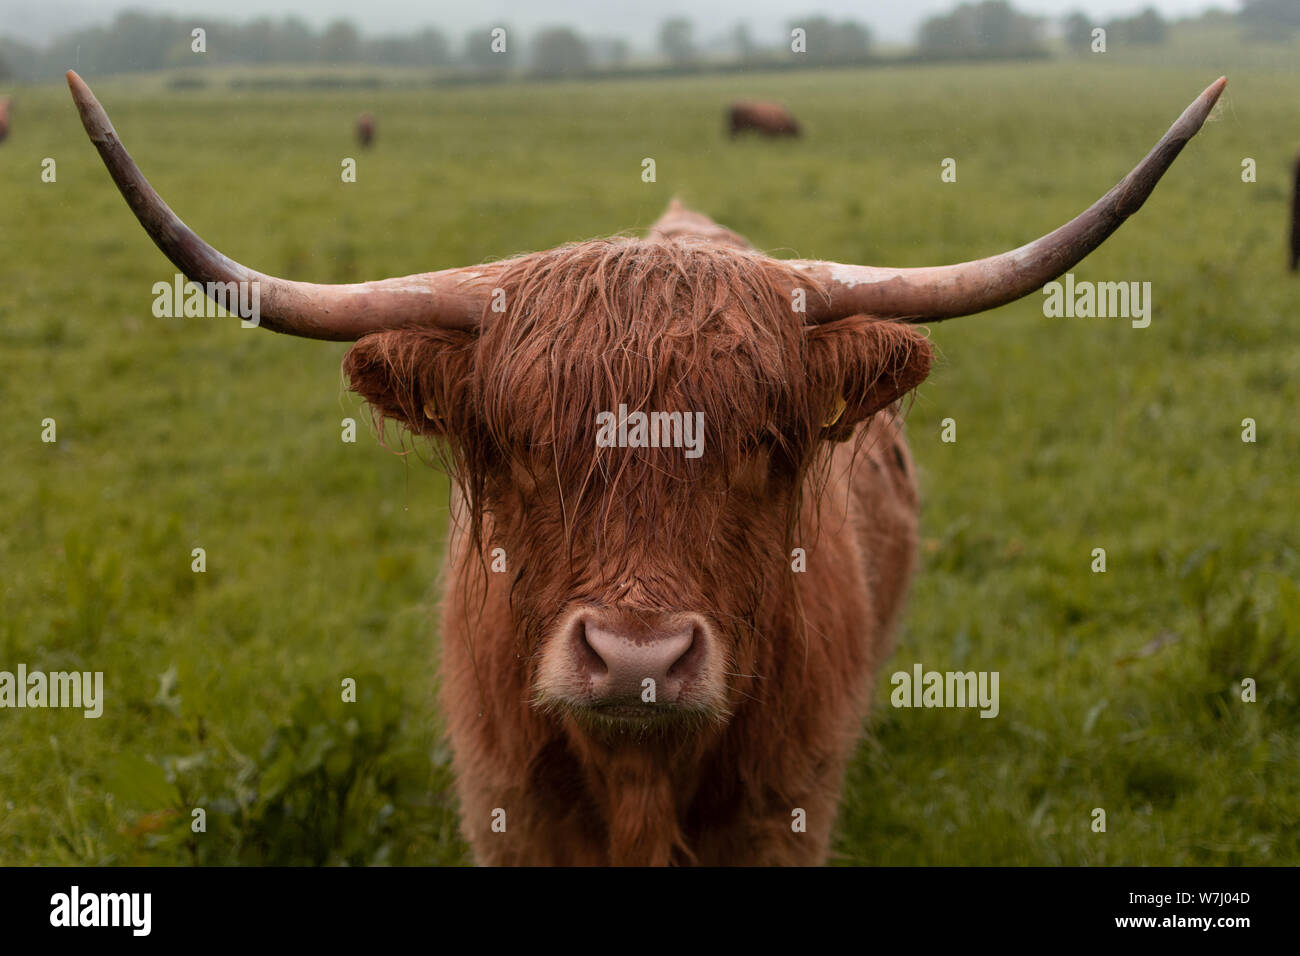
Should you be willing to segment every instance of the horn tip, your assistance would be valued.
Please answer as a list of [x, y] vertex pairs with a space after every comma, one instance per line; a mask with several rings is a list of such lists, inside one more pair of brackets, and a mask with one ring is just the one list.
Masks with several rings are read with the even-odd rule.
[[73, 70], [68, 70], [65, 74], [65, 78], [72, 93], [75, 98], [79, 99], [90, 93], [89, 88], [79, 75]]
[[114, 134], [113, 128], [97, 99], [89, 87], [74, 70], [68, 70], [65, 75], [73, 99], [87, 133], [96, 143]]

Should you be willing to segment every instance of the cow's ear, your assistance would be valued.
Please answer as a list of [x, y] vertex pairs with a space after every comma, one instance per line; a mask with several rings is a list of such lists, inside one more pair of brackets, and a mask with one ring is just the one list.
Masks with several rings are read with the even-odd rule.
[[905, 396], [928, 376], [933, 358], [933, 350], [928, 339], [912, 325], [860, 316], [854, 316], [810, 330], [809, 336], [809, 371], [817, 393], [825, 396], [825, 412], [821, 422], [825, 439], [835, 441], [848, 440], [861, 422]]
[[351, 389], [359, 394], [383, 417], [401, 422], [414, 433], [445, 435], [455, 432], [463, 424], [458, 420], [472, 405], [469, 395], [473, 350], [476, 337], [471, 333], [441, 330], [399, 330], [368, 335], [357, 341], [345, 356], [342, 367]]

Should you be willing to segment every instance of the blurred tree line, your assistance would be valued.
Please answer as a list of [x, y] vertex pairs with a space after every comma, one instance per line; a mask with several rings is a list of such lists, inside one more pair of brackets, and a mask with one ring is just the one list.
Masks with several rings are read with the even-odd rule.
[[[1019, 12], [1006, 0], [959, 3], [952, 11], [923, 21], [913, 51], [884, 57], [877, 55], [871, 30], [862, 23], [811, 14], [788, 21], [784, 35], [759, 42], [745, 24], [702, 38], [689, 18], [672, 16], [660, 25], [653, 54], [634, 57], [627, 41], [616, 37], [588, 37], [567, 26], [554, 26], [525, 37], [506, 24], [486, 25], [456, 40], [433, 27], [391, 36], [366, 37], [348, 20], [338, 20], [317, 31], [298, 18], [261, 18], [241, 23], [131, 11], [119, 13], [109, 25], [72, 30], [41, 49], [0, 35], [0, 80], [40, 81], [57, 78], [68, 66], [95, 75], [217, 65], [357, 65], [428, 68], [469, 77], [516, 74], [557, 77], [616, 71], [663, 72], [762, 67], [841, 66], [891, 59], [1035, 58], [1048, 55], [1044, 19]], [[1132, 16], [1099, 22], [1080, 10], [1061, 21], [1065, 46], [1070, 52], [1087, 52], [1096, 26], [1105, 27], [1108, 43], [1157, 44], [1165, 41], [1169, 26], [1155, 9], [1149, 7]], [[1235, 16], [1218, 10], [1216, 17], [1241, 23], [1249, 38], [1286, 38], [1300, 27], [1300, 0], [1240, 0], [1241, 12]], [[191, 32], [198, 26], [205, 30], [205, 53], [195, 53]]]
[[1163, 43], [1167, 39], [1168, 27], [1166, 22], [1154, 8], [1148, 7], [1135, 16], [1100, 22], [1079, 11], [1069, 14], [1063, 22], [1065, 44], [1071, 53], [1085, 53], [1091, 50], [1093, 40], [1092, 33], [1095, 28], [1105, 29], [1107, 44], [1136, 45], [1154, 45]]
[[1250, 38], [1258, 40], [1289, 40], [1300, 27], [1300, 0], [1241, 0], [1242, 8], [1240, 16]]
[[[399, 36], [363, 38], [354, 24], [341, 19], [316, 32], [302, 20], [292, 17], [279, 20], [261, 18], [241, 23], [129, 11], [118, 14], [109, 26], [83, 28], [60, 35], [44, 50], [0, 36], [0, 57], [14, 76], [48, 80], [70, 67], [96, 74], [151, 71], [186, 66], [252, 64], [364, 63], [403, 66], [441, 66], [454, 62], [448, 38], [436, 29], [429, 28]], [[205, 31], [203, 54], [194, 52], [191, 32], [197, 27]], [[487, 47], [487, 29], [483, 30], [483, 48]]]
[[1005, 0], [986, 0], [979, 3], [963, 3], [949, 14], [932, 17], [922, 24], [918, 39], [918, 53], [922, 58], [1021, 57], [1046, 56], [1048, 52], [1043, 39], [1043, 19], [1019, 13]]

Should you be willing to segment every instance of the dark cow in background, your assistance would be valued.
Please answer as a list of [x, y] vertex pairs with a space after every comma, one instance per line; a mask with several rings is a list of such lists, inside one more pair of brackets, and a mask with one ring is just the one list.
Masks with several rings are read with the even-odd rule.
[[11, 100], [9, 96], [0, 97], [0, 142], [3, 142], [8, 136], [10, 126], [11, 104]]
[[[68, 74], [85, 128], [138, 220], [181, 272], [210, 291], [230, 282], [259, 282], [263, 327], [308, 338], [354, 341], [343, 370], [377, 414], [441, 442], [454, 480], [442, 617], [441, 680], [465, 834], [479, 862], [546, 864], [814, 864], [826, 860], [842, 782], [909, 586], [917, 543], [918, 495], [896, 404], [927, 376], [933, 351], [917, 324], [979, 312], [1024, 297], [1074, 266], [1135, 212], [1208, 114], [1226, 81], [1210, 85], [1126, 179], [1073, 221], [1028, 245], [986, 259], [939, 267], [889, 268], [770, 258], [702, 215], [674, 205], [646, 237], [593, 240], [482, 265], [343, 286], [294, 282], [254, 272], [217, 252], [176, 217], [138, 171], [88, 87]], [[619, 442], [601, 441], [614, 414], [621, 418]], [[686, 424], [699, 420], [698, 447], [683, 437]], [[654, 442], [645, 441], [647, 416], [659, 416]]]
[[356, 126], [356, 134], [359, 145], [363, 148], [367, 148], [371, 146], [375, 136], [375, 121], [373, 115], [367, 112], [361, 114], [358, 118]]
[[757, 101], [743, 101], [734, 103], [727, 109], [727, 119], [729, 135], [733, 138], [743, 132], [752, 130], [769, 137], [780, 137], [784, 136], [797, 137], [801, 135], [801, 128], [799, 123], [785, 107], [778, 103]]
[[1290, 255], [1290, 271], [1296, 271], [1300, 266], [1300, 153], [1295, 160], [1291, 220]]

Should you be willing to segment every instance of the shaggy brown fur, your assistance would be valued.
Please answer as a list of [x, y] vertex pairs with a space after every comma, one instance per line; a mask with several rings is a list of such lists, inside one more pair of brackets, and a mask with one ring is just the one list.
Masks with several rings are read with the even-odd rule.
[[778, 103], [751, 101], [734, 103], [727, 110], [728, 131], [733, 138], [743, 131], [754, 131], [769, 137], [797, 137], [801, 135], [801, 128], [799, 123], [785, 107]]
[[3, 142], [8, 136], [10, 125], [10, 97], [0, 97], [0, 142]]
[[[485, 312], [480, 332], [395, 331], [362, 338], [344, 360], [352, 386], [381, 414], [441, 439], [457, 489], [446, 569], [441, 676], [466, 835], [481, 863], [810, 863], [824, 860], [845, 763], [858, 737], [876, 666], [884, 658], [913, 564], [917, 500], [893, 404], [926, 376], [932, 354], [927, 341], [911, 327], [856, 317], [808, 328], [790, 306], [796, 287], [821, 296], [804, 274], [719, 236], [705, 217], [694, 239], [684, 229], [694, 215], [677, 207], [648, 239], [601, 239], [519, 258], [504, 273], [505, 313]], [[727, 652], [726, 704], [709, 721], [631, 733], [591, 726], [573, 714], [535, 706], [537, 666], [561, 619], [578, 605], [651, 613], [686, 610], [705, 615]], [[702, 411], [707, 432], [704, 457], [688, 460], [679, 449], [597, 448], [596, 416], [623, 403], [630, 409]], [[505, 549], [508, 574], [488, 572], [493, 548]], [[807, 548], [807, 573], [791, 573], [793, 547]], [[493, 832], [493, 810], [506, 810], [506, 832]], [[792, 830], [793, 812], [807, 812], [807, 833]], [[847, 410], [824, 428], [842, 396]]]

